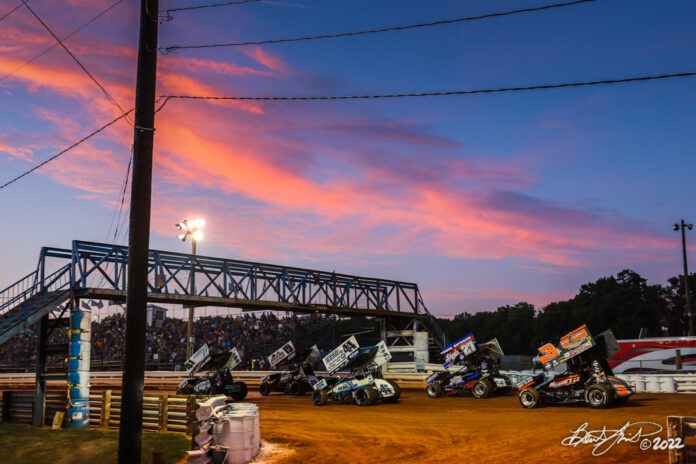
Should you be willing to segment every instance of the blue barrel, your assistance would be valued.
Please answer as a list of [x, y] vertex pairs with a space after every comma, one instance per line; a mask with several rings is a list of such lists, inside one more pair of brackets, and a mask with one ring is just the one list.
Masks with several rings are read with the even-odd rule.
[[89, 396], [91, 340], [91, 312], [81, 309], [79, 303], [71, 310], [68, 362], [68, 405], [66, 417], [67, 428], [87, 428], [89, 424]]

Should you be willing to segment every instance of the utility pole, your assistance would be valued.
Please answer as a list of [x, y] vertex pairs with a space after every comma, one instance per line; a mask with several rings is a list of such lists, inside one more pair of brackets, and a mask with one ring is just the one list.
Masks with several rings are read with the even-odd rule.
[[675, 231], [681, 231], [684, 277], [685, 303], [684, 313], [688, 327], [688, 336], [694, 336], [694, 316], [693, 312], [689, 284], [689, 276], [687, 260], [686, 245], [685, 230], [693, 230], [693, 224], [688, 224], [682, 219], [679, 224], [674, 224], [673, 229]]
[[130, 210], [126, 313], [125, 359], [122, 382], [121, 418], [119, 430], [118, 464], [141, 464], [143, 400], [144, 389], [147, 282], [151, 203], [156, 77], [158, 22], [158, 0], [141, 0], [139, 43], [136, 85], [133, 154], [133, 167]]

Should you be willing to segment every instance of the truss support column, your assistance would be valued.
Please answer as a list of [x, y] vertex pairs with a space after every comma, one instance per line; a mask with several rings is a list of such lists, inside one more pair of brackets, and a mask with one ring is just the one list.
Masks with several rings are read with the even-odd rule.
[[91, 310], [80, 307], [79, 299], [73, 299], [74, 304], [71, 309], [69, 339], [68, 370], [68, 406], [66, 423], [68, 428], [87, 428], [89, 424], [89, 398], [91, 343]]
[[46, 384], [45, 375], [47, 335], [48, 315], [44, 315], [39, 322], [39, 336], [37, 354], [37, 359], [35, 373], [35, 393], [33, 413], [33, 426], [40, 427], [44, 425], [45, 415], [45, 404]]

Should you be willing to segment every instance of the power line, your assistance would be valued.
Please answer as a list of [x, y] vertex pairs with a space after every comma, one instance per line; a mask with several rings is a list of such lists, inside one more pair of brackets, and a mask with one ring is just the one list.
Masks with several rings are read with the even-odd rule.
[[214, 100], [259, 101], [300, 101], [335, 100], [382, 99], [422, 97], [451, 96], [526, 91], [588, 86], [621, 84], [625, 83], [690, 77], [696, 76], [696, 72], [667, 74], [591, 81], [551, 84], [483, 89], [429, 92], [386, 94], [358, 95], [318, 96], [269, 96], [255, 97], [233, 96], [206, 96], [178, 95], [164, 96], [165, 100], [160, 109], [171, 99]]
[[131, 109], [88, 135], [57, 154], [9, 181], [0, 186], [0, 190], [3, 189], [31, 173], [37, 170], [71, 150], [89, 139], [127, 116], [135, 110]]
[[[118, 0], [107, 8], [98, 14], [90, 20], [61, 39], [64, 41], [67, 40], [80, 31], [98, 19], [102, 16], [107, 13], [116, 6], [124, 0]], [[58, 43], [54, 43], [43, 51], [26, 62], [4, 76], [0, 77], [0, 82], [13, 75], [27, 65], [30, 64], [57, 46], [58, 46]], [[23, 6], [21, 2], [19, 6]]]
[[[537, 90], [603, 85], [612, 85], [625, 83], [691, 77], [696, 76], [696, 72], [666, 74], [580, 82], [499, 88], [451, 91], [390, 94], [357, 95], [345, 96], [312, 96], [296, 97], [288, 96], [266, 97], [203, 96], [181, 95], [160, 96], [156, 103], [162, 101], [161, 105], [157, 107], [156, 112], [161, 111], [170, 99], [205, 100], [270, 101], [312, 101], [374, 99], [444, 96], [455, 96]], [[2, 189], [33, 172], [67, 152], [130, 114], [135, 109], [132, 109], [113, 120], [49, 159], [0, 186]]]
[[167, 20], [173, 19], [169, 13], [173, 12], [194, 10], [201, 9], [220, 7], [238, 5], [261, 2], [261, 0], [239, 0], [237, 1], [229, 2], [196, 6], [188, 7], [172, 8], [165, 11]]
[[126, 113], [123, 109], [109, 93], [106, 89], [86, 68], [68, 48], [63, 42], [35, 12], [27, 3], [27, 0], [21, 0], [24, 5], [37, 20], [50, 34], [57, 42], [70, 56], [87, 75], [102, 91], [109, 101], [111, 101], [119, 110], [124, 116], [130, 112]]
[[290, 38], [274, 39], [255, 41], [214, 44], [173, 46], [159, 49], [164, 55], [178, 50], [185, 49], [213, 48], [271, 44], [305, 41], [363, 35], [368, 34], [388, 32], [443, 25], [501, 17], [565, 7], [586, 3], [594, 2], [598, 0], [577, 0], [565, 3], [559, 3], [535, 7], [492, 13], [476, 16], [451, 19], [415, 24], [357, 31]]
[[23, 4], [21, 1], [18, 5], [7, 13], [0, 17], [0, 22], [9, 16], [21, 7]]

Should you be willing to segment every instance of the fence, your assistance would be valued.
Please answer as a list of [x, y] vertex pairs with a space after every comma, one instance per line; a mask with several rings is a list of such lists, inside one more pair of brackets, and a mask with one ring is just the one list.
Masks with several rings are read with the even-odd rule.
[[[170, 395], [166, 394], [152, 395], [146, 394], [143, 398], [143, 430], [151, 431], [191, 433], [196, 407], [196, 398], [192, 395]], [[120, 424], [121, 393], [106, 390], [98, 394], [90, 394], [89, 421], [90, 427], [101, 428], [118, 428]], [[34, 397], [34, 391], [2, 391], [2, 422], [33, 424]], [[62, 412], [66, 411], [67, 397], [65, 390], [47, 392], [44, 425], [51, 425], [57, 412]]]
[[668, 416], [667, 420], [668, 438], [674, 440], [679, 439], [685, 446], [679, 449], [669, 449], [669, 464], [692, 464], [696, 463], [696, 417], [672, 416]]

